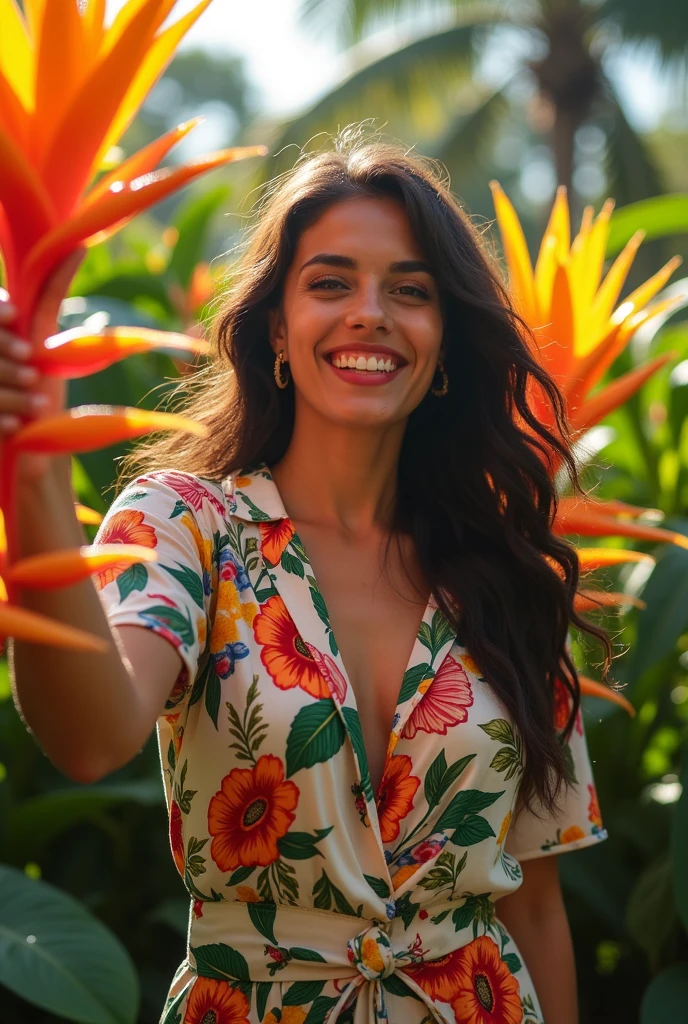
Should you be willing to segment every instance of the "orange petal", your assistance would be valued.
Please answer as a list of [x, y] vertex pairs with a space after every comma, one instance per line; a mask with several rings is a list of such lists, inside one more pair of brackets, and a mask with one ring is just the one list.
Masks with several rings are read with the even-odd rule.
[[29, 116], [3, 72], [3, 67], [0, 63], [0, 131], [4, 131], [10, 136], [23, 152], [27, 149], [29, 134]]
[[608, 548], [575, 548], [581, 567], [588, 571], [592, 571], [600, 568], [632, 562], [648, 562], [654, 565], [656, 561], [651, 555], [630, 549]]
[[632, 237], [612, 265], [600, 286], [589, 313], [589, 326], [585, 336], [581, 337], [580, 354], [584, 355], [592, 348], [603, 333], [633, 262], [638, 249], [645, 235], [644, 230], [639, 230]]
[[30, 151], [33, 164], [39, 166], [56, 130], [64, 117], [72, 99], [84, 76], [86, 65], [85, 57], [86, 45], [81, 16], [75, 2], [55, 3], [51, 1], [44, 6], [40, 34], [40, 40], [36, 57], [35, 108], [31, 123]]
[[631, 717], [635, 717], [636, 711], [630, 701], [619, 693], [605, 684], [600, 683], [578, 673], [581, 694], [593, 696], [612, 702], [625, 709]]
[[153, 170], [169, 151], [191, 131], [207, 119], [204, 117], [196, 117], [179, 125], [121, 162], [111, 172], [104, 174], [86, 195], [81, 205], [81, 211], [92, 205], [94, 201], [104, 196], [114, 183], [120, 181], [129, 181]]
[[[92, 72], [85, 78], [60, 123], [51, 134], [51, 141], [40, 164], [41, 176], [45, 182], [49, 182], [59, 214], [63, 217], [71, 214], [79, 197], [92, 177], [92, 166], [110, 126], [149, 47], [158, 24], [158, 11], [171, 0], [151, 0], [134, 15], [111, 50], [96, 64]], [[50, 126], [41, 122], [40, 132], [49, 132]]]
[[593, 395], [585, 399], [578, 408], [570, 412], [569, 419], [574, 431], [586, 430], [598, 423], [610, 411], [624, 404], [630, 396], [639, 390], [648, 378], [667, 362], [676, 356], [674, 352], [668, 352], [616, 378]]
[[131, 327], [113, 327], [94, 333], [82, 328], [75, 328], [47, 338], [43, 346], [37, 349], [32, 363], [42, 374], [69, 379], [82, 377], [101, 370], [130, 355], [160, 348], [179, 349], [207, 356], [212, 348], [207, 341], [176, 333]]
[[78, 406], [58, 415], [35, 419], [20, 429], [6, 442], [8, 449], [14, 452], [71, 453], [95, 450], [158, 430], [181, 430], [203, 438], [209, 436], [209, 427], [179, 414], [143, 410], [136, 408], [101, 406]]
[[127, 566], [138, 562], [157, 562], [157, 555], [154, 550], [135, 544], [114, 543], [91, 546], [85, 545], [75, 550], [62, 549], [21, 559], [5, 570], [5, 580], [19, 586], [50, 589], [72, 585], [88, 577], [93, 573], [120, 565]]
[[33, 58], [26, 24], [15, 0], [0, 0], [0, 66], [5, 72], [8, 82], [19, 101], [26, 111], [33, 109]]
[[557, 516], [553, 524], [553, 532], [559, 535], [574, 534], [582, 536], [622, 536], [664, 543], [673, 543], [680, 547], [688, 549], [688, 537], [679, 533], [615, 518], [611, 516], [583, 512], [579, 515], [572, 513], [563, 518]]
[[209, 154], [176, 168], [163, 168], [127, 183], [116, 182], [101, 199], [58, 227], [40, 242], [30, 254], [24, 269], [24, 289], [28, 297], [27, 305], [31, 306], [36, 295], [51, 270], [82, 242], [86, 240], [92, 245], [103, 240], [142, 210], [164, 198], [191, 180], [212, 169], [228, 162], [266, 153], [264, 145], [229, 149]]
[[570, 238], [570, 220], [566, 186], [559, 186], [540, 248], [534, 274], [534, 286], [537, 299], [539, 318], [538, 326], [548, 322], [550, 318], [549, 314], [552, 295], [552, 288], [557, 264], [566, 264], [569, 258]]
[[59, 647], [106, 653], [112, 648], [106, 640], [43, 615], [3, 601], [0, 605], [0, 636], [12, 637], [16, 640]]
[[500, 231], [505, 256], [509, 270], [509, 285], [516, 307], [529, 325], [534, 325], [536, 321], [533, 269], [526, 241], [517, 215], [511, 203], [497, 181], [491, 181], [490, 184], [496, 216]]
[[573, 306], [567, 268], [563, 265], [557, 265], [555, 272], [552, 293], [552, 298], [548, 325], [537, 335], [539, 343], [542, 336], [546, 341], [545, 345], [540, 344], [540, 360], [563, 387], [572, 365], [575, 348], [575, 311]]
[[168, 28], [156, 36], [134, 76], [129, 88], [96, 156], [93, 170], [97, 169], [109, 148], [119, 140], [131, 123], [146, 97], [168, 64], [180, 41], [208, 6], [211, 0], [202, 0], [192, 10]]
[[48, 193], [34, 169], [14, 141], [4, 132], [0, 131], [0, 202], [4, 209], [12, 236], [17, 260], [21, 259], [54, 224], [55, 216]]
[[79, 503], [74, 503], [75, 511], [78, 523], [79, 522], [86, 525], [100, 525], [103, 519], [103, 515], [95, 510], [89, 508]]
[[574, 608], [579, 612], [599, 611], [603, 607], [613, 607], [619, 605], [632, 605], [642, 610], [646, 607], [646, 603], [634, 595], [589, 589], [580, 589], [574, 598]]
[[106, 0], [87, 0], [85, 9], [82, 15], [84, 24], [84, 31], [88, 38], [88, 48], [95, 58], [97, 57], [103, 42], [104, 34], [104, 22], [106, 10]]

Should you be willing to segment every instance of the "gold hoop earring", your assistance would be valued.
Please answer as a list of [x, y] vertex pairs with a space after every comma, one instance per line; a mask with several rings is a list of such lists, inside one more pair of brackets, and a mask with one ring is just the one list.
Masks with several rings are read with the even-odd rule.
[[438, 389], [431, 387], [431, 393], [437, 397], [441, 397], [447, 394], [448, 390], [448, 376], [446, 372], [442, 361], [438, 360], [437, 368], [442, 375], [442, 386]]
[[288, 386], [290, 375], [287, 361], [287, 374], [286, 379], [282, 380], [282, 374], [281, 369], [284, 362], [284, 353], [281, 348], [275, 360], [274, 369], [274, 378], [279, 389], [284, 389]]

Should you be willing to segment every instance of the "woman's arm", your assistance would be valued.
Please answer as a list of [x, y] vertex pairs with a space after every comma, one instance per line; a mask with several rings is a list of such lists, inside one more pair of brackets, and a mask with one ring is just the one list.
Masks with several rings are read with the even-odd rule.
[[544, 1017], [545, 1024], [579, 1024], [578, 1012], [576, 970], [570, 930], [560, 886], [557, 854], [526, 861], [522, 864], [523, 882], [517, 891], [497, 901], [497, 916], [510, 933], [522, 955], [536, 991]]

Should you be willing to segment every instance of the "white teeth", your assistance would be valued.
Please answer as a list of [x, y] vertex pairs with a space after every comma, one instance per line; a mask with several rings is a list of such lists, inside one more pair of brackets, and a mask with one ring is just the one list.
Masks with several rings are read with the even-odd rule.
[[358, 356], [343, 354], [335, 354], [332, 358], [333, 365], [339, 368], [346, 368], [355, 369], [359, 371], [382, 372], [380, 371], [392, 372], [397, 369], [397, 364], [389, 357], [385, 359], [381, 357], [370, 356], [366, 358], [363, 354]]

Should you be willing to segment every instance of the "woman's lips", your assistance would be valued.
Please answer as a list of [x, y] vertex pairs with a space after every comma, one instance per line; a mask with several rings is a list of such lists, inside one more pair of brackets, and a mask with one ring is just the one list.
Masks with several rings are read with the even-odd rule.
[[365, 386], [378, 386], [394, 379], [407, 364], [398, 367], [393, 371], [375, 370], [371, 371], [365, 370], [357, 370], [352, 368], [336, 367], [328, 358], [324, 357], [324, 361], [329, 368], [341, 379], [349, 383]]

